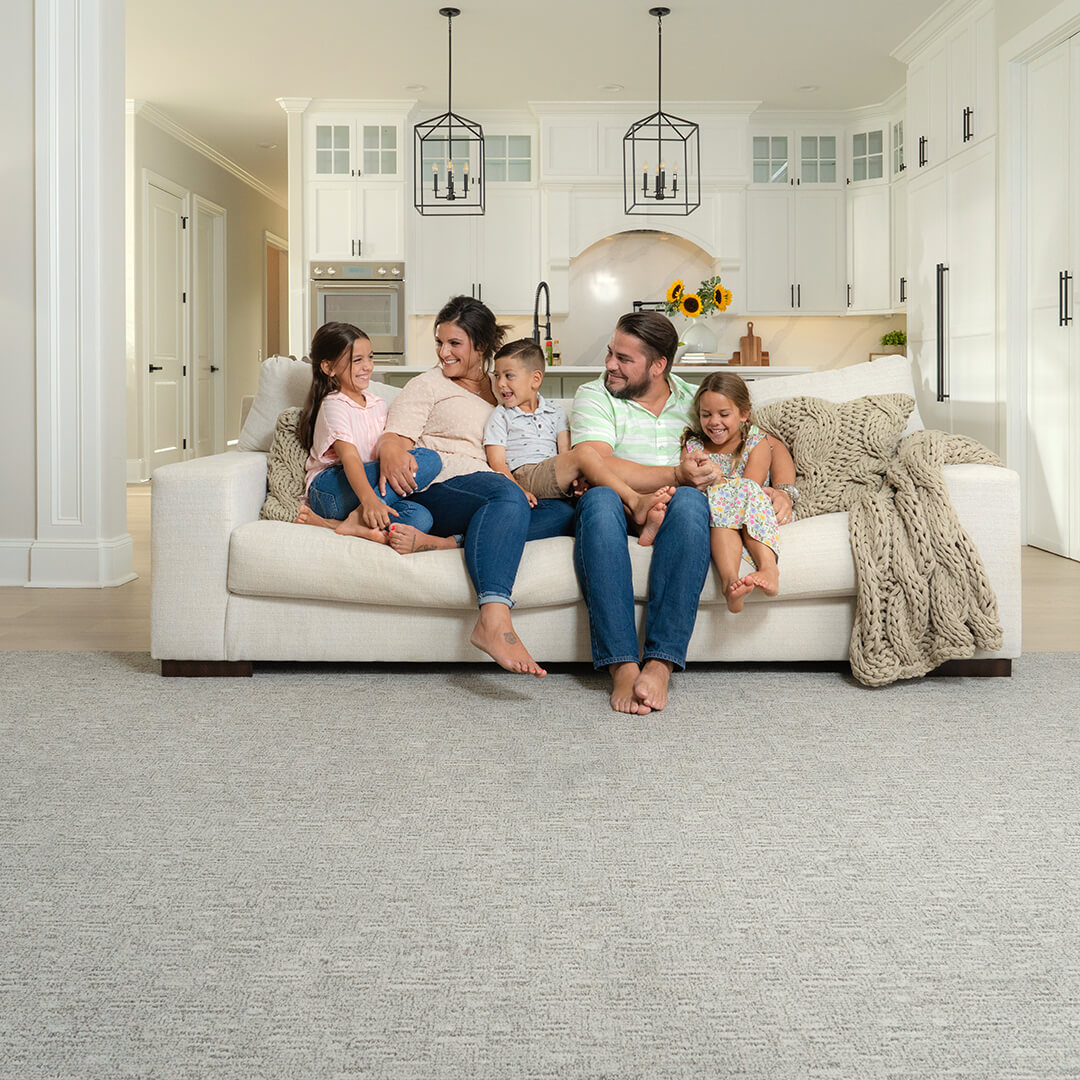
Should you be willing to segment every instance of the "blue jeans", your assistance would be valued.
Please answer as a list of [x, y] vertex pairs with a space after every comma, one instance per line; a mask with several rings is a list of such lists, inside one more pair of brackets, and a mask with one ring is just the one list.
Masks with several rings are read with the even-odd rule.
[[522, 490], [506, 476], [491, 472], [479, 472], [438, 482], [426, 491], [413, 493], [406, 501], [427, 509], [434, 519], [433, 527], [425, 531], [442, 536], [464, 534], [464, 551], [466, 566], [480, 604], [496, 602], [511, 606], [513, 585], [526, 540], [571, 534], [574, 512], [573, 505], [559, 500], [541, 500], [537, 507], [531, 510]]
[[[320, 472], [311, 483], [307, 495], [309, 505], [316, 514], [334, 520], [343, 520], [359, 506], [359, 499], [349, 483], [342, 464], [338, 463]], [[432, 518], [427, 510], [399, 495], [388, 484], [385, 496], [379, 493], [379, 462], [364, 463], [366, 477], [380, 500], [397, 512], [397, 516], [390, 515], [392, 523], [408, 524], [423, 532], [431, 532]], [[441, 472], [442, 462], [436, 451], [418, 447], [411, 452], [417, 463], [415, 478], [418, 487], [425, 487]]]
[[607, 487], [591, 487], [578, 502], [574, 566], [589, 613], [593, 662], [596, 669], [623, 662], [639, 663], [649, 659], [668, 660], [680, 669], [685, 668], [686, 654], [710, 560], [708, 503], [703, 492], [683, 486], [675, 491], [653, 545], [649, 581], [643, 654], [639, 648], [630, 557], [627, 546], [627, 519], [618, 495]]

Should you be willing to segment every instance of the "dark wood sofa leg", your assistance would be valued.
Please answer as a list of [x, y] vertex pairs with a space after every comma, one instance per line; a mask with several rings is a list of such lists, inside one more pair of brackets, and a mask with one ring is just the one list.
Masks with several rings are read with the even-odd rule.
[[167, 660], [161, 660], [161, 676], [166, 677], [251, 677], [253, 673], [252, 661]]
[[945, 663], [928, 674], [932, 676], [961, 677], [1011, 677], [1012, 671], [1012, 659], [957, 659]]

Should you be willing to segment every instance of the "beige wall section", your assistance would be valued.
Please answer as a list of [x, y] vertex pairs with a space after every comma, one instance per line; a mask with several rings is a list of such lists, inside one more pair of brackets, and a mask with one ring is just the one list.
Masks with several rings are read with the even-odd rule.
[[997, 40], [999, 45], [1004, 43], [1031, 24], [1058, 6], [1059, 0], [996, 0], [995, 17]]
[[[142, 238], [141, 233], [141, 189], [144, 168], [226, 209], [226, 356], [225, 437], [227, 442], [238, 437], [241, 397], [257, 391], [260, 354], [265, 337], [264, 290], [266, 230], [286, 239], [288, 232], [287, 211], [226, 170], [137, 114], [134, 118], [135, 243], [136, 281], [141, 281]], [[128, 458], [132, 460], [144, 457], [143, 436], [129, 419]], [[129, 388], [129, 403], [141, 400], [141, 388]], [[140, 357], [138, 375], [146, 369]], [[142, 316], [136, 306], [137, 325]]]
[[0, 46], [0, 95], [6, 104], [0, 115], [0, 237], [0, 324], [4, 329], [3, 393], [0, 397], [0, 460], [5, 463], [0, 475], [0, 541], [17, 540], [29, 543], [36, 533], [35, 426], [35, 328], [34, 61], [34, 0], [4, 0], [4, 32]]

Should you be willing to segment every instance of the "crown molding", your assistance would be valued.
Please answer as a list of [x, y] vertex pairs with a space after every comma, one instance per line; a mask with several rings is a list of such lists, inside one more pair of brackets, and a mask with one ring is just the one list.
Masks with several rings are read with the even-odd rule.
[[287, 114], [296, 113], [303, 113], [313, 100], [309, 97], [280, 97], [275, 100], [279, 105]]
[[910, 64], [920, 52], [958, 21], [986, 0], [950, 0], [933, 13], [890, 53], [893, 58], [906, 65]]
[[204, 156], [213, 163], [249, 186], [259, 194], [283, 208], [287, 208], [287, 204], [274, 190], [227, 157], [177, 123], [164, 112], [149, 102], [143, 102], [139, 108], [139, 102], [132, 102], [128, 110], [149, 122], [173, 138]]
[[[656, 112], [656, 100], [647, 101], [587, 101], [577, 102], [555, 101], [529, 101], [528, 105], [533, 114], [539, 118], [551, 115], [561, 116], [574, 115], [593, 117], [598, 115], [625, 116], [632, 120]], [[755, 112], [761, 105], [761, 101], [663, 101], [662, 111], [691, 119], [702, 116], [734, 116], [745, 117]]]

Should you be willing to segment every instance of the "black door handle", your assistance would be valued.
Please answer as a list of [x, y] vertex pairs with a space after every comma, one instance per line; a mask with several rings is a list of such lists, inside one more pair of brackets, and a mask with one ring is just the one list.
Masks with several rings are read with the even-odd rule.
[[165, 370], [163, 366], [154, 365], [149, 363], [149, 372], [152, 373], [155, 371], [160, 371]]
[[946, 318], [945, 309], [946, 299], [945, 276], [949, 268], [944, 264], [936, 264], [936, 300], [937, 364], [937, 389], [936, 400], [941, 403], [948, 399], [949, 395], [946, 391], [946, 344], [945, 340], [946, 328]]

